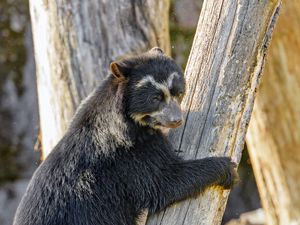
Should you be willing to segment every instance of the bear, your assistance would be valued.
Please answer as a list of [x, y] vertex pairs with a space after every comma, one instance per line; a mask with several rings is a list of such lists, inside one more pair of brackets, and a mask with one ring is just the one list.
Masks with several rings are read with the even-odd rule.
[[111, 63], [111, 72], [106, 78], [79, 106], [65, 134], [48, 156], [41, 164], [35, 172], [19, 205], [12, 225], [137, 225], [140, 216], [145, 210], [151, 214], [159, 211], [173, 203], [196, 195], [204, 191], [209, 186], [218, 185], [226, 189], [231, 188], [237, 181], [236, 165], [227, 157], [211, 157], [194, 160], [184, 160], [176, 154], [164, 130], [178, 127], [183, 123], [180, 104], [185, 93], [185, 82], [183, 74], [178, 65], [159, 48], [156, 47], [140, 55], [128, 57]]

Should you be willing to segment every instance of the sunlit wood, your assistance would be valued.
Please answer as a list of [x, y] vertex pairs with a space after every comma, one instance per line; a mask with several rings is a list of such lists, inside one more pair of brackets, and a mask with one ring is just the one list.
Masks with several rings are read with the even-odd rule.
[[257, 96], [247, 136], [247, 142], [249, 151], [263, 206], [267, 216], [268, 224], [273, 225], [299, 225], [300, 223], [300, 122], [300, 47], [300, 6], [299, 1], [295, 0], [283, 1], [282, 10], [274, 34], [263, 77]]

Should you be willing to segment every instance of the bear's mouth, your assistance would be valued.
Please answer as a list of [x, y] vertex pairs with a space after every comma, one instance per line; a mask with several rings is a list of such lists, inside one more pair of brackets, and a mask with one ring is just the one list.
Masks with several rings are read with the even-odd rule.
[[176, 128], [182, 125], [182, 121], [180, 120], [181, 121], [170, 122], [172, 121], [167, 121], [163, 122], [154, 117], [153, 117], [149, 115], [148, 115], [143, 118], [143, 119], [147, 124], [154, 128]]

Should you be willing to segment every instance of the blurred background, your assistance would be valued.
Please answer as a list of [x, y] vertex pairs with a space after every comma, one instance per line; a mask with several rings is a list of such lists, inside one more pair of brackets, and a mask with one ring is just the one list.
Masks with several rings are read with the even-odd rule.
[[[16, 208], [32, 174], [41, 161], [41, 153], [39, 149], [39, 120], [34, 56], [28, 2], [21, 0], [0, 0], [0, 127], [0, 225], [11, 225]], [[175, 59], [184, 69], [191, 46], [202, 4], [201, 0], [171, 0], [170, 23], [171, 47], [172, 55]], [[241, 180], [240, 184], [231, 192], [223, 220], [223, 224], [237, 218], [243, 213], [261, 208], [261, 204], [246, 143], [239, 169]], [[289, 73], [283, 69], [289, 70], [288, 57], [279, 53], [275, 49], [273, 54], [279, 54], [282, 60], [281, 62], [276, 61], [266, 68], [268, 72]], [[300, 24], [298, 13], [294, 6], [295, 23], [293, 32], [299, 32]], [[259, 220], [260, 216], [264, 218], [263, 212], [259, 209], [256, 213], [259, 221], [254, 222], [248, 221], [243, 224], [264, 224], [264, 219]], [[288, 84], [297, 82], [295, 77], [286, 80], [279, 76], [274, 78], [286, 84], [288, 89]], [[263, 116], [267, 117], [268, 110], [277, 111], [261, 105], [257, 107], [255, 112], [263, 111]], [[252, 127], [252, 135], [248, 137], [250, 146], [253, 146], [254, 135], [258, 128]], [[291, 75], [299, 77], [299, 61], [291, 65], [297, 67]], [[277, 144], [296, 149], [295, 142], [299, 141], [297, 136], [293, 142], [293, 146], [283, 143]], [[289, 126], [279, 129], [289, 137]], [[299, 37], [298, 40], [289, 39], [297, 44], [293, 47], [298, 48], [297, 54], [299, 54]], [[265, 131], [274, 127], [271, 122], [269, 126], [261, 129]], [[292, 31], [286, 29], [281, 31], [287, 35]], [[290, 114], [293, 118], [298, 121], [297, 114]], [[300, 97], [289, 106], [299, 103]], [[262, 102], [270, 100], [258, 96]], [[280, 42], [281, 48], [284, 48], [284, 42]], [[268, 135], [262, 131], [264, 139]], [[234, 225], [238, 220], [229, 222]], [[281, 119], [277, 116], [274, 122]], [[282, 90], [277, 89], [280, 96]], [[267, 82], [263, 80], [262, 87]], [[271, 133], [274, 139], [278, 137]], [[300, 91], [294, 90], [295, 95]], [[287, 9], [283, 9], [284, 16]], [[289, 97], [282, 101], [289, 101]], [[269, 97], [274, 100], [274, 95]]]

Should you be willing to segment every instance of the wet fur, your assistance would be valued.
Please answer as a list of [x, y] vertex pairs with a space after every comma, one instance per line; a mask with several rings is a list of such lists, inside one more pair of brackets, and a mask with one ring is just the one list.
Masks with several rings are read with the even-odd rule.
[[174, 152], [172, 146], [164, 135], [160, 131], [139, 125], [130, 118], [129, 111], [134, 109], [125, 107], [135, 93], [130, 88], [137, 82], [117, 81], [111, 74], [96, 91], [82, 103], [73, 120], [68, 131], [46, 159], [39, 167], [33, 176], [26, 192], [18, 208], [13, 225], [136, 225], [140, 215], [146, 210], [152, 213], [161, 210], [173, 202], [181, 200], [199, 193], [209, 186], [214, 185], [221, 185], [229, 189], [234, 182], [234, 170], [233, 165], [227, 157], [183, 161]]

